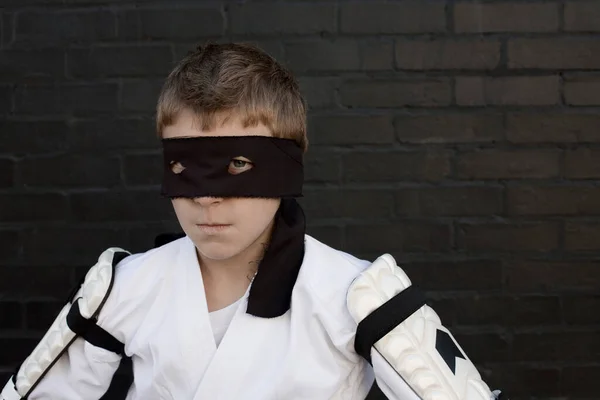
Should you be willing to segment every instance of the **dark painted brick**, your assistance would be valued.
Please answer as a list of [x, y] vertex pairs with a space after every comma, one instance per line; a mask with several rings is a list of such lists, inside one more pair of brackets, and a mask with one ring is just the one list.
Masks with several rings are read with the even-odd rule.
[[409, 106], [436, 107], [449, 105], [452, 97], [450, 83], [447, 79], [432, 79], [430, 80], [394, 81], [346, 81], [340, 88], [340, 97], [343, 105], [351, 108], [356, 107], [366, 107], [381, 108]]
[[400, 3], [387, 3], [375, 2], [368, 4], [364, 3], [342, 4], [340, 8], [340, 32], [345, 33], [357, 34], [411, 33], [442, 32], [446, 30], [446, 22], [444, 6], [444, 2], [436, 2], [428, 3], [417, 1], [409, 1]]
[[600, 222], [594, 222], [566, 221], [565, 226], [565, 249], [575, 251], [587, 251], [600, 250]]
[[565, 81], [564, 88], [565, 100], [567, 104], [577, 106], [595, 106], [600, 105], [600, 78], [596, 76], [590, 76], [592, 77], [571, 78]]
[[340, 155], [327, 150], [312, 148], [307, 153], [304, 160], [304, 174], [305, 182], [336, 182], [340, 181], [341, 175], [341, 159]]
[[8, 44], [12, 42], [14, 29], [13, 28], [13, 14], [5, 9], [0, 14], [0, 46], [3, 48], [7, 46]]
[[117, 9], [114, 11], [115, 15], [117, 28], [117, 32], [116, 36], [119, 41], [134, 41], [139, 40], [142, 36], [141, 32], [142, 26], [141, 28], [140, 10], [136, 9]]
[[65, 121], [55, 120], [22, 121], [18, 120], [0, 120], [0, 152], [8, 152], [15, 155], [30, 155], [44, 153], [50, 153], [65, 150], [68, 144], [67, 137], [67, 132], [68, 128]]
[[557, 249], [559, 244], [559, 224], [552, 222], [542, 222], [538, 223], [463, 223], [459, 225], [458, 243], [460, 248], [471, 252], [494, 251], [508, 251], [512, 252], [523, 251], [541, 252], [550, 251]]
[[377, 40], [369, 40], [361, 43], [361, 69], [367, 71], [379, 71], [377, 70], [386, 71], [394, 69], [394, 46], [391, 41]]
[[41, 338], [29, 338], [7, 337], [0, 337], [0, 346], [3, 350], [0, 354], [0, 365], [9, 366], [16, 366], [24, 360], [33, 350]]
[[100, 40], [115, 39], [116, 21], [114, 14], [107, 10], [79, 11], [61, 11], [57, 9], [49, 9], [47, 10], [33, 10], [23, 11], [17, 14], [15, 42], [23, 46], [62, 45], [80, 43], [89, 43]]
[[600, 4], [593, 1], [570, 1], [565, 4], [564, 14], [565, 26], [565, 30], [572, 32], [600, 32]]
[[14, 165], [14, 161], [10, 159], [0, 159], [0, 189], [10, 187], [14, 185], [14, 175], [15, 171]]
[[503, 189], [499, 186], [450, 186], [448, 187], [408, 188], [398, 189], [396, 196], [396, 211], [398, 215], [417, 216], [459, 216], [492, 215], [502, 213], [503, 207]]
[[[76, 6], [78, 5], [82, 5], [101, 4], [106, 3], [110, 4], [115, 3], [123, 3], [123, 0], [63, 0], [63, 2], [67, 5], [72, 5]], [[137, 3], [141, 4], [150, 2], [153, 0], [138, 0]]]
[[[285, 65], [284, 48], [284, 42], [273, 38], [260, 37], [256, 39], [253, 39], [245, 37], [239, 39], [234, 35], [231, 40], [236, 41], [240, 41], [251, 44], [261, 49], [266, 52], [272, 57], [276, 59], [279, 62]], [[222, 40], [225, 42], [231, 41], [224, 38]], [[286, 66], [289, 68], [294, 66]]]
[[22, 304], [16, 301], [0, 301], [0, 329], [21, 329], [23, 324], [23, 309]]
[[[401, 267], [415, 284], [424, 289], [430, 291], [456, 291], [479, 290], [498, 290], [502, 288], [502, 262], [495, 260], [486, 259], [481, 260], [442, 261], [424, 262], [411, 262], [401, 263]], [[456, 314], [460, 313], [460, 309], [456, 309], [455, 303], [454, 306]]]
[[333, 248], [338, 249], [342, 248], [342, 228], [334, 226], [307, 226], [307, 234]]
[[600, 40], [593, 38], [563, 38], [541, 39], [520, 39], [513, 39], [508, 41], [508, 67], [513, 68], [563, 69], [589, 69], [600, 68]]
[[[19, 297], [40, 296], [57, 299], [61, 301], [65, 301], [73, 286], [71, 279], [72, 269], [59, 264], [54, 264], [50, 262], [44, 262], [44, 254], [38, 254], [37, 256], [40, 261], [40, 267], [22, 266], [2, 266], [2, 278], [0, 281], [0, 293], [8, 297]], [[76, 253], [73, 249], [69, 247], [68, 242], [62, 243], [64, 252], [70, 251]], [[88, 261], [88, 269], [95, 263], [93, 258]], [[31, 259], [37, 255], [28, 254]], [[96, 255], [96, 261], [99, 254]]]
[[435, 39], [431, 40], [415, 39], [397, 39], [395, 49], [396, 66], [401, 69], [416, 70], [439, 70], [458, 69], [487, 70], [496, 68], [500, 61], [500, 42], [496, 40], [480, 39], [457, 40], [453, 39]]
[[474, 114], [439, 113], [429, 114], [415, 114], [399, 116], [394, 121], [396, 136], [400, 142], [411, 143], [481, 143], [499, 141], [503, 138], [503, 115], [494, 113]]
[[561, 393], [569, 394], [570, 399], [575, 397], [573, 396], [581, 396], [581, 398], [587, 398], [592, 399], [597, 396], [597, 390], [598, 376], [600, 376], [600, 366], [565, 366], [561, 375]]
[[[450, 329], [454, 328], [454, 316], [456, 311], [453, 299], [434, 299], [428, 298], [427, 303], [431, 308], [435, 310], [441, 320], [443, 325]], [[412, 284], [416, 284], [416, 283], [411, 277]]]
[[26, 6], [37, 5], [61, 5], [64, 3], [63, 0], [3, 0], [3, 6], [10, 7], [19, 6], [23, 6], [28, 5]]
[[79, 115], [102, 113], [113, 113], [117, 111], [118, 99], [117, 100], [118, 87], [117, 83], [94, 83], [90, 84], [67, 84], [58, 86], [54, 85], [26, 85], [18, 87], [15, 96], [15, 111], [19, 113], [40, 115], [61, 114], [71, 113]]
[[600, 214], [600, 187], [574, 186], [575, 185], [563, 186], [553, 186], [544, 185], [534, 186], [517, 185], [508, 187], [507, 192], [508, 213], [519, 215], [596, 215]]
[[600, 355], [600, 342], [598, 339], [597, 332], [570, 332], [559, 332], [527, 333], [515, 334], [513, 344], [512, 360], [517, 361], [544, 361], [551, 362], [555, 361], [596, 360]]
[[474, 363], [485, 362], [505, 362], [510, 360], [511, 356], [509, 352], [510, 346], [508, 339], [502, 335], [495, 333], [482, 333], [468, 334], [454, 333], [453, 335], [466, 354]]
[[302, 95], [306, 99], [309, 109], [328, 108], [334, 107], [336, 103], [335, 97], [335, 93], [340, 84], [339, 79], [330, 77], [299, 77], [298, 81]]
[[90, 192], [70, 195], [70, 201], [74, 217], [78, 221], [92, 221], [96, 222], [109, 221], [153, 221], [167, 219], [171, 217], [173, 213], [173, 209], [169, 200], [161, 197], [159, 190], [149, 190], [145, 191], [132, 191], [122, 192], [118, 191]]
[[160, 146], [160, 142], [157, 136], [154, 120], [149, 118], [125, 118], [121, 119], [103, 118], [104, 119], [82, 120], [78, 120], [72, 123], [70, 128], [68, 140], [71, 149], [75, 151], [88, 151], [92, 150], [101, 151], [116, 150], [149, 149], [158, 150]]
[[345, 228], [346, 234], [346, 246], [350, 252], [367, 252], [380, 254], [397, 251], [402, 252], [444, 252], [449, 250], [451, 246], [451, 230], [448, 224], [423, 222], [401, 222], [392, 224], [378, 225], [371, 224], [365, 225], [350, 225]]
[[393, 195], [388, 191], [375, 191], [353, 190], [348, 189], [340, 190], [320, 190], [304, 189], [304, 197], [300, 201], [307, 216], [307, 220], [338, 218], [387, 218], [391, 217], [393, 210]]
[[513, 362], [494, 366], [493, 375], [487, 379], [484, 377], [485, 382], [492, 387], [502, 389], [505, 393], [509, 394], [511, 399], [517, 396], [523, 396], [528, 399], [532, 392], [539, 396], [544, 396], [549, 397], [559, 392], [560, 379], [561, 370], [557, 367], [533, 365], [520, 365]]
[[560, 85], [558, 76], [536, 76], [532, 77], [460, 77], [456, 78], [456, 103], [463, 106], [506, 105], [521, 105], [525, 106], [538, 105], [554, 105], [560, 102], [559, 90]]
[[0, 85], [0, 115], [9, 114], [13, 109], [13, 88], [9, 86]]
[[287, 56], [286, 63], [294, 70], [300, 72], [317, 70], [329, 70], [333, 71], [356, 70], [360, 68], [361, 64], [360, 50], [358, 44], [352, 40], [318, 41], [313, 40], [306, 42], [294, 42], [287, 45], [285, 50]]
[[[15, 230], [6, 230], [2, 229], [4, 230], [0, 230], [0, 261], [8, 261], [16, 259], [20, 253], [21, 245], [19, 231]], [[3, 223], [4, 222], [8, 221], [3, 218], [2, 219]]]
[[342, 159], [343, 179], [347, 182], [373, 182], [422, 181], [438, 181], [450, 175], [450, 163], [451, 153], [447, 151], [431, 151], [429, 152], [354, 152], [345, 154]]
[[341, 71], [364, 70], [368, 71], [383, 70], [389, 70], [393, 68], [393, 46], [391, 42], [373, 39], [359, 42], [349, 39], [322, 40], [310, 39], [312, 40], [290, 42], [285, 45], [286, 63], [293, 71], [301, 73], [309, 71]]
[[155, 114], [157, 103], [161, 89], [163, 84], [163, 80], [155, 80], [144, 79], [142, 80], [127, 80], [122, 82], [121, 91], [120, 108], [125, 112], [138, 113]]
[[89, 49], [70, 50], [67, 54], [68, 74], [76, 78], [84, 78], [144, 76], [166, 76], [173, 66], [173, 56], [170, 46], [164, 45], [124, 46], [95, 46]]
[[231, 18], [231, 31], [235, 34], [266, 34], [270, 35], [285, 34], [315, 34], [323, 32], [331, 32], [335, 31], [336, 11], [334, 4], [324, 4], [292, 3], [288, 4], [278, 3], [269, 3], [259, 4], [246, 3], [232, 5], [229, 10]]
[[128, 241], [128, 234], [126, 230], [113, 223], [110, 228], [106, 227], [89, 228], [72, 226], [73, 227], [40, 227], [26, 236], [24, 246], [24, 261], [31, 265], [54, 265], [58, 264], [68, 266], [82, 265], [89, 269], [97, 260], [99, 255], [109, 247], [122, 247]]
[[144, 252], [154, 247], [154, 241], [157, 235], [167, 233], [178, 233], [182, 232], [180, 225], [174, 217], [173, 220], [156, 222], [144, 222], [139, 226], [128, 229], [129, 235], [129, 240], [123, 243], [119, 246], [133, 253], [140, 252]]
[[118, 37], [126, 39], [140, 39], [145, 40], [149, 39], [184, 40], [199, 40], [203, 38], [218, 36], [224, 32], [224, 21], [223, 14], [218, 7], [196, 8], [181, 7], [173, 8], [164, 8], [140, 9], [122, 11], [117, 14], [118, 28]]
[[456, 312], [457, 324], [462, 325], [494, 325], [520, 327], [525, 327], [541, 325], [552, 325], [559, 326], [561, 322], [559, 298], [554, 296], [549, 297], [541, 296], [526, 296], [516, 297], [494, 296], [475, 296], [477, 297], [456, 299], [456, 306], [460, 311]]
[[118, 185], [120, 181], [120, 163], [118, 158], [108, 156], [86, 155], [65, 156], [34, 158], [26, 159], [18, 163], [18, 167], [21, 183], [29, 187], [109, 187]]
[[564, 317], [566, 323], [573, 325], [600, 324], [600, 313], [597, 311], [600, 310], [600, 295], [596, 295], [587, 296], [581, 295], [564, 296], [562, 300]]
[[507, 139], [516, 143], [532, 143], [555, 142], [559, 143], [592, 142], [600, 142], [600, 130], [596, 128], [600, 125], [600, 115], [590, 114], [577, 114], [556, 112], [548, 113], [536, 113], [519, 112], [517, 113], [507, 113]]
[[[46, 331], [52, 324], [63, 307], [65, 303], [64, 301], [32, 301], [25, 304], [26, 314], [26, 325], [27, 329]], [[65, 293], [65, 300], [67, 295], [69, 293]]]
[[391, 117], [387, 115], [367, 116], [349, 115], [340, 114], [338, 115], [328, 115], [316, 116], [309, 119], [309, 139], [311, 144], [335, 144], [342, 145], [365, 144], [390, 144], [394, 142], [394, 137]]
[[469, 2], [459, 2], [454, 5], [454, 21], [455, 31], [462, 33], [471, 32], [475, 33], [494, 32], [550, 32], [557, 31], [559, 27], [559, 8], [557, 3], [533, 4], [514, 2], [484, 4]]
[[158, 153], [156, 154], [150, 154], [128, 155], [123, 158], [123, 167], [125, 183], [128, 185], [160, 185], [162, 181], [163, 169], [163, 155]]
[[600, 178], [600, 158], [600, 149], [578, 148], [579, 149], [568, 150], [566, 151], [565, 162], [565, 176], [569, 178], [580, 179]]
[[61, 221], [69, 218], [69, 213], [67, 199], [64, 195], [56, 193], [30, 193], [26, 194], [10, 193], [0, 195], [0, 221], [5, 222], [46, 221]]
[[600, 263], [596, 261], [535, 261], [516, 261], [508, 263], [506, 267], [506, 271], [509, 289], [516, 292], [541, 292], [541, 291], [554, 293], [566, 291], [593, 291], [600, 287]]
[[55, 80], [61, 80], [65, 74], [65, 57], [64, 50], [58, 49], [36, 50], [2, 50], [0, 53], [0, 80], [9, 82], [22, 81], [42, 80], [46, 81]]
[[457, 153], [457, 174], [459, 178], [466, 179], [504, 179], [527, 178], [545, 178], [558, 177], [560, 173], [561, 151], [555, 150], [483, 150]]

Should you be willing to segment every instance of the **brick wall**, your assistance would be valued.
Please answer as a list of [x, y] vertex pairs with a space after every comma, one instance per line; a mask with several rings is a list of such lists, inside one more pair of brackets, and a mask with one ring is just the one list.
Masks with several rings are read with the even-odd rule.
[[433, 304], [492, 386], [507, 388], [515, 399], [597, 399], [600, 366], [600, 1], [376, 1], [222, 2], [95, 0], [3, 0], [0, 21], [0, 363], [4, 377], [32, 348], [75, 281], [105, 247], [117, 245], [138, 252], [150, 247], [155, 233], [178, 229], [169, 205], [156, 194], [160, 176], [160, 153], [154, 134], [152, 115], [159, 86], [175, 60], [204, 40], [243, 40], [257, 43], [296, 72], [310, 106], [310, 148], [307, 160], [304, 206], [310, 221], [309, 233], [330, 244], [369, 259], [390, 251], [404, 266], [414, 281], [426, 289]]

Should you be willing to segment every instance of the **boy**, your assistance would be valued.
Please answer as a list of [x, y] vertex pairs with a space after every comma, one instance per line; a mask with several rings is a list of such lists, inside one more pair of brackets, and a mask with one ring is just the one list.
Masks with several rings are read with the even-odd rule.
[[[163, 144], [164, 168], [162, 194], [170, 198], [185, 236], [142, 254], [131, 255], [117, 248], [106, 250], [46, 336], [2, 392], [3, 399], [98, 399], [105, 393], [124, 353], [133, 359], [134, 380], [126, 399], [236, 399], [365, 399], [373, 385], [373, 369], [381, 389], [374, 385], [369, 398], [386, 395], [390, 399], [418, 399], [446, 392], [446, 398], [489, 399], [493, 397], [449, 335], [418, 348], [419, 338], [402, 342], [410, 332], [421, 321], [440, 325], [434, 332], [446, 332], [422, 301], [389, 255], [372, 264], [333, 249], [305, 234], [305, 217], [295, 198], [301, 196], [303, 179], [302, 156], [307, 146], [305, 105], [294, 78], [268, 55], [248, 45], [228, 44], [203, 46], [180, 62], [167, 79], [157, 105], [157, 128]], [[396, 315], [382, 305], [393, 295], [396, 303], [389, 302], [405, 316]], [[401, 361], [400, 347], [411, 352], [408, 362]], [[452, 371], [441, 362], [457, 363], [466, 362]], [[419, 364], [435, 351], [435, 360], [426, 365]], [[454, 386], [447, 382], [450, 371], [457, 376]], [[418, 370], [429, 370], [422, 378]]]

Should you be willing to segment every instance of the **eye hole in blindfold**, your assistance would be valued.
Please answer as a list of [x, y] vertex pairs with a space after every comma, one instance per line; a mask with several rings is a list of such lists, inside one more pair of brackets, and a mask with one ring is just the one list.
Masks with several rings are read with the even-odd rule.
[[[248, 159], [244, 157], [240, 156], [231, 160], [228, 166], [228, 172], [233, 175], [237, 175], [245, 172], [253, 168], [254, 164]], [[180, 174], [187, 168], [180, 163], [182, 162], [170, 161], [170, 165], [171, 171], [175, 174]]]
[[228, 167], [228, 172], [233, 175], [237, 175], [245, 172], [253, 168], [254, 164], [248, 159], [244, 157], [240, 156], [231, 160], [231, 161]]
[[175, 174], [179, 174], [185, 170], [185, 167], [179, 162], [171, 161], [170, 163], [171, 171]]

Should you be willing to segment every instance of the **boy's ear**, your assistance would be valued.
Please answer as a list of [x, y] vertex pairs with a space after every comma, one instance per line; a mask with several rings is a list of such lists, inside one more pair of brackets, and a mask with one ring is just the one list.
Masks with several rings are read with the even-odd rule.
[[160, 247], [173, 241], [181, 238], [185, 236], [185, 233], [181, 232], [179, 233], [163, 233], [156, 236], [154, 242], [154, 248]]

